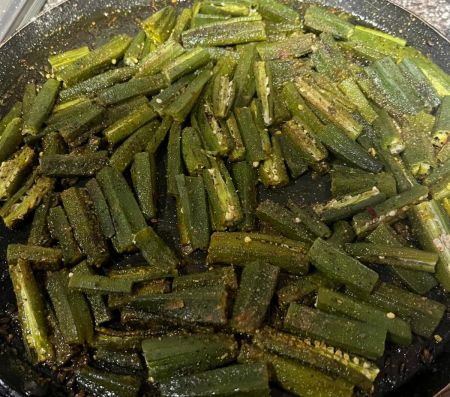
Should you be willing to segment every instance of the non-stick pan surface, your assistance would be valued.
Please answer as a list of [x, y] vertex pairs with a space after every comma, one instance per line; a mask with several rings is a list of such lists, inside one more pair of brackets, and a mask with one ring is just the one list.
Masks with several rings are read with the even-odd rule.
[[[144, 17], [166, 4], [161, 1], [155, 1], [150, 9], [148, 0], [70, 0], [40, 17], [22, 30], [0, 48], [0, 114], [5, 113], [14, 100], [20, 99], [25, 83], [30, 80], [42, 81], [45, 74], [44, 68], [49, 53], [88, 44], [94, 46], [104, 42], [117, 33], [134, 33], [136, 29], [135, 21]], [[432, 395], [450, 381], [450, 316], [447, 310], [446, 316], [436, 333], [443, 338], [443, 342], [427, 341], [417, 338], [409, 348], [401, 348], [388, 346], [384, 361], [379, 363], [384, 369], [377, 382], [377, 396], [390, 395], [410, 397], [424, 397]], [[25, 361], [17, 324], [8, 320], [14, 318], [15, 302], [8, 275], [5, 259], [6, 248], [9, 243], [23, 241], [27, 233], [26, 228], [11, 232], [0, 225], [0, 395], [21, 397], [25, 395], [54, 396], [68, 396], [67, 392], [52, 378], [50, 373], [34, 369]], [[368, 24], [405, 38], [412, 45], [423, 51], [448, 72], [450, 72], [450, 42], [442, 35], [417, 17], [385, 0], [318, 0], [322, 4], [338, 8], [352, 13]], [[261, 196], [269, 196], [280, 203], [290, 198], [308, 203], [326, 200], [329, 194], [329, 181], [325, 178], [313, 180], [308, 174], [281, 191], [269, 192], [261, 191]], [[156, 229], [170, 245], [177, 246], [177, 236], [173, 202], [162, 195], [159, 199], [160, 220]], [[447, 304], [449, 300], [439, 289], [429, 295]], [[164, 170], [159, 175], [160, 191], [164, 191]], [[187, 7], [191, 1], [178, 1], [177, 7]], [[163, 156], [159, 160], [160, 169], [165, 170]], [[283, 392], [273, 391], [275, 396], [289, 396]], [[303, 2], [291, 3], [298, 8], [305, 6]]]

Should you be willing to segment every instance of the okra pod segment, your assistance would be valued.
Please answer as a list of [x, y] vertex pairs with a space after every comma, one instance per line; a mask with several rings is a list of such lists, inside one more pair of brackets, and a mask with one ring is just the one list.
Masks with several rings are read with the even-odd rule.
[[236, 390], [248, 396], [253, 396], [268, 397], [270, 394], [269, 381], [269, 377], [266, 366], [262, 364], [243, 364], [239, 365], [232, 365], [224, 368], [220, 368], [184, 377], [174, 377], [160, 384], [161, 397], [167, 397], [182, 393], [184, 396], [209, 396], [219, 393], [224, 396], [230, 396], [236, 393]]
[[212, 235], [207, 258], [208, 263], [226, 263], [240, 265], [244, 265], [249, 262], [261, 260], [269, 263], [293, 274], [305, 274], [308, 270], [307, 247], [304, 243], [276, 236], [257, 233], [233, 232], [217, 232]]
[[280, 133], [282, 132], [277, 132], [271, 137], [279, 143], [286, 165], [291, 177], [294, 179], [296, 179], [308, 171], [308, 165], [303, 155], [295, 146], [293, 141], [286, 135]]
[[54, 354], [54, 349], [49, 339], [49, 331], [46, 319], [46, 312], [44, 298], [33, 274], [30, 264], [25, 261], [20, 259], [16, 264], [9, 266], [9, 272], [17, 302], [18, 314], [18, 318], [21, 325], [22, 333], [27, 353], [33, 363], [41, 363], [52, 359]]
[[238, 194], [244, 219], [238, 224], [238, 229], [245, 231], [249, 231], [254, 229], [255, 222], [256, 218], [255, 214], [255, 210], [257, 206], [257, 180], [256, 173], [252, 165], [245, 161], [240, 161], [232, 165], [232, 178]]
[[[219, 71], [217, 75], [213, 77], [212, 86], [212, 97], [211, 101], [214, 114], [217, 118], [226, 118], [229, 114], [230, 110], [234, 103], [236, 95], [236, 82], [232, 78], [232, 73], [227, 73]], [[229, 63], [236, 65], [236, 63], [231, 57]]]
[[100, 266], [109, 258], [109, 254], [107, 246], [96, 217], [89, 203], [90, 199], [86, 190], [77, 188], [70, 188], [61, 193], [61, 199], [70, 224], [73, 229], [74, 235], [82, 250], [86, 254], [88, 262], [92, 265]]
[[13, 119], [18, 118], [22, 118], [23, 112], [23, 103], [19, 101], [12, 106], [12, 107], [6, 115], [1, 119], [0, 120], [0, 136], [2, 135], [4, 131], [7, 126]]
[[257, 55], [255, 43], [249, 43], [249, 44], [237, 46], [237, 52], [239, 55], [239, 59], [236, 68], [233, 81], [236, 87], [236, 93], [235, 106], [238, 107], [248, 106], [253, 98], [256, 88], [254, 76], [254, 64]]
[[227, 266], [225, 267], [217, 267], [211, 270], [199, 273], [196, 273], [175, 277], [172, 283], [172, 290], [175, 291], [192, 290], [197, 288], [224, 284], [226, 288], [231, 291], [236, 291], [238, 288], [238, 281], [234, 266]]
[[86, 184], [85, 187], [89, 194], [90, 199], [92, 202], [93, 209], [98, 220], [103, 234], [107, 239], [111, 238], [115, 235], [115, 231], [109, 208], [104, 195], [98, 182], [95, 178], [91, 178]]
[[315, 31], [325, 32], [333, 34], [335, 37], [343, 39], [348, 39], [354, 34], [354, 26], [344, 19], [336, 15], [332, 12], [322, 7], [311, 5], [306, 11], [304, 18], [305, 27], [306, 27]]
[[255, 212], [257, 217], [268, 224], [277, 231], [288, 238], [294, 240], [298, 240], [308, 244], [312, 244], [314, 240], [314, 236], [310, 231], [302, 222], [300, 218], [290, 210], [281, 205], [269, 200], [265, 200], [258, 205]]
[[7, 125], [0, 138], [0, 163], [8, 160], [11, 155], [16, 152], [16, 151], [23, 141], [22, 132], [21, 134], [23, 122], [21, 118], [15, 118]]
[[265, 159], [266, 155], [263, 150], [261, 139], [261, 136], [256, 125], [251, 111], [247, 106], [243, 108], [236, 108], [234, 112], [244, 143], [246, 150], [246, 158], [249, 163], [256, 167], [258, 166], [260, 161]]
[[95, 49], [84, 57], [67, 66], [58, 75], [58, 79], [62, 80], [66, 88], [74, 85], [94, 76], [99, 72], [118, 61], [123, 56], [131, 41], [130, 37], [126, 35], [118, 35], [102, 46]]
[[174, 7], [170, 6], [166, 6], [154, 13], [142, 22], [142, 26], [148, 38], [157, 44], [161, 44], [165, 42], [169, 37], [174, 26], [176, 21], [176, 11]]
[[227, 134], [232, 142], [232, 148], [228, 156], [229, 160], [232, 162], [236, 162], [240, 161], [245, 160], [246, 156], [246, 149], [243, 140], [235, 115], [231, 112], [226, 120], [221, 120], [220, 124], [223, 130], [226, 130]]
[[137, 64], [141, 58], [143, 53], [144, 48], [146, 39], [146, 33], [141, 29], [134, 37], [129, 46], [125, 52], [124, 57], [124, 64], [128, 66], [133, 66]]
[[380, 371], [380, 369], [373, 363], [359, 356], [350, 355], [347, 358], [348, 353], [343, 353], [338, 349], [333, 346], [329, 346], [324, 343], [312, 343], [309, 339], [305, 339], [267, 327], [264, 327], [255, 334], [253, 338], [253, 342], [257, 347], [273, 354], [277, 354], [292, 360], [300, 361], [305, 364], [332, 374], [337, 377], [340, 378], [365, 390], [370, 390]]
[[378, 274], [374, 271], [360, 263], [357, 259], [352, 258], [339, 248], [335, 246], [331, 243], [318, 238], [312, 246], [308, 254], [309, 259], [314, 266], [327, 277], [331, 279], [344, 284], [350, 289], [366, 295], [372, 291], [379, 278]]
[[316, 306], [318, 309], [332, 314], [343, 315], [376, 327], [383, 327], [387, 329], [387, 334], [388, 340], [401, 345], [409, 345], [412, 341], [411, 327], [407, 322], [398, 318], [391, 312], [386, 312], [379, 310], [372, 306], [362, 302], [360, 302], [345, 295], [325, 288], [320, 288], [317, 297]]
[[210, 61], [210, 57], [208, 52], [199, 47], [188, 51], [182, 54], [167, 65], [166, 65], [162, 71], [163, 75], [166, 77], [167, 81], [171, 83], [176, 80], [183, 76], [193, 72], [201, 67], [205, 65]]
[[176, 196], [177, 192], [176, 180], [176, 176], [183, 173], [183, 164], [181, 148], [182, 142], [181, 127], [180, 123], [174, 122], [170, 128], [167, 149], [167, 192], [169, 195]]
[[157, 129], [152, 135], [148, 141], [146, 148], [146, 151], [151, 154], [154, 155], [165, 138], [172, 125], [173, 121], [171, 117], [163, 117], [161, 123]]
[[322, 238], [326, 238], [330, 237], [332, 233], [328, 226], [321, 221], [317, 215], [312, 209], [308, 207], [300, 206], [289, 199], [288, 207], [292, 212], [295, 216], [295, 222], [299, 221], [301, 223], [312, 233], [317, 236]]
[[30, 263], [35, 269], [56, 270], [61, 267], [62, 257], [62, 251], [56, 248], [44, 247], [20, 244], [9, 244], [7, 248], [7, 260], [10, 265], [15, 264], [20, 260]]
[[254, 72], [256, 84], [256, 91], [258, 96], [261, 101], [263, 118], [265, 126], [269, 126], [273, 123], [274, 111], [274, 101], [273, 94], [274, 92], [272, 84], [272, 77], [270, 71], [265, 61], [256, 61], [254, 64]]
[[49, 193], [45, 198], [43, 198], [42, 202], [37, 208], [34, 214], [27, 242], [30, 245], [40, 246], [45, 247], [51, 245], [52, 241], [49, 230], [48, 225], [48, 217], [50, 209], [54, 203], [54, 197]]
[[259, 169], [259, 177], [264, 186], [276, 188], [284, 186], [289, 183], [289, 178], [285, 164], [281, 147], [278, 141], [272, 137], [268, 137], [271, 145], [270, 152], [267, 158], [260, 164]]
[[374, 326], [357, 321], [324, 312], [291, 302], [284, 323], [284, 327], [294, 333], [298, 333], [304, 336], [322, 340], [337, 348], [341, 348], [352, 353], [360, 355], [372, 359], [380, 358], [384, 352], [387, 329], [383, 326]]
[[432, 137], [440, 143], [445, 143], [450, 135], [450, 96], [445, 96], [442, 100], [441, 105], [437, 111], [436, 120], [432, 133]]
[[77, 155], [56, 154], [52, 155], [47, 155], [41, 158], [40, 163], [41, 174], [52, 177], [73, 177], [78, 176], [85, 177], [92, 176], [102, 168], [107, 165], [109, 161], [108, 159], [107, 152], [103, 151], [94, 153]]
[[341, 248], [344, 244], [353, 242], [356, 236], [354, 231], [350, 223], [346, 221], [338, 221], [333, 224], [333, 233], [331, 237], [327, 239], [328, 242], [336, 245]]
[[58, 73], [62, 70], [69, 65], [82, 58], [89, 54], [90, 50], [87, 46], [83, 46], [75, 49], [66, 51], [61, 53], [49, 56], [48, 61], [52, 68], [53, 73]]
[[242, 274], [240, 283], [235, 300], [231, 322], [231, 326], [239, 332], [247, 333], [251, 333], [260, 327], [263, 322], [275, 290], [279, 273], [279, 268], [263, 262], [252, 262], [245, 266]]
[[168, 379], [174, 375], [190, 374], [203, 371], [225, 365], [236, 358], [238, 351], [238, 346], [236, 341], [232, 335], [218, 334], [167, 335], [159, 338], [145, 339], [142, 343], [142, 347], [148, 370], [148, 378], [151, 383], [163, 381]]
[[156, 167], [154, 157], [145, 151], [141, 153], [137, 153], [134, 157], [134, 161], [131, 167], [131, 177], [133, 185], [140, 207], [145, 218], [149, 220], [156, 216]]
[[428, 194], [428, 188], [425, 186], [418, 185], [413, 187], [409, 190], [392, 197], [381, 203], [374, 206], [369, 210], [359, 213], [353, 217], [353, 226], [355, 231], [358, 236], [363, 236], [376, 229], [377, 226], [381, 223], [385, 223], [389, 224], [401, 218], [406, 212], [412, 206], [426, 199]]

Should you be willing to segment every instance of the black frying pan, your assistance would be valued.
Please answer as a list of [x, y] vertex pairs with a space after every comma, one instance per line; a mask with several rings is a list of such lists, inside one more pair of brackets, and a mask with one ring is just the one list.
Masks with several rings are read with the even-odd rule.
[[[135, 19], [146, 17], [151, 11], [146, 0], [70, 0], [28, 25], [0, 48], [0, 114], [5, 112], [14, 100], [20, 99], [25, 83], [32, 79], [41, 81], [43, 68], [50, 52], [72, 48], [83, 44], [98, 45], [117, 33], [134, 33], [136, 29]], [[384, 362], [379, 363], [384, 369], [377, 382], [377, 396], [390, 395], [410, 397], [430, 397], [450, 381], [450, 315], [448, 312], [436, 333], [443, 337], [443, 342], [426, 341], [416, 338], [412, 346], [406, 348], [388, 347]], [[21, 241], [26, 238], [26, 228], [12, 232], [0, 225], [0, 395], [9, 396], [39, 395], [67, 396], [68, 392], [53, 379], [50, 373], [42, 369], [32, 368], [25, 360], [17, 326], [13, 320], [10, 324], [4, 324], [14, 315], [15, 301], [8, 276], [5, 257], [7, 243]], [[342, 9], [352, 13], [368, 24], [405, 38], [412, 45], [420, 49], [448, 72], [450, 72], [450, 41], [419, 18], [385, 0], [317, 0], [322, 4]], [[326, 200], [329, 193], [327, 178], [312, 181], [311, 176], [305, 176], [281, 191], [268, 193], [261, 190], [261, 196], [269, 195], [273, 199], [282, 203], [289, 197], [309, 203]], [[157, 231], [176, 248], [177, 242], [173, 203], [162, 196], [159, 198], [160, 218]], [[442, 291], [435, 290], [429, 296], [448, 304], [449, 300]], [[163, 1], [153, 1], [152, 6], [156, 9], [165, 5]], [[188, 0], [177, 3], [180, 8], [191, 4]], [[288, 396], [284, 392], [274, 391], [275, 396]], [[164, 185], [163, 171], [158, 179]], [[304, 5], [301, 1], [294, 4], [299, 8]], [[160, 162], [162, 170], [164, 161], [161, 157]]]

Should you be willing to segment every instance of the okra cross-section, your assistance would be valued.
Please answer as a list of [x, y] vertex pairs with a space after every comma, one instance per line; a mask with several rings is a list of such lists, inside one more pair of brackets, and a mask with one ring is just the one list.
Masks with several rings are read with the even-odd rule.
[[207, 260], [210, 263], [229, 263], [239, 265], [244, 265], [247, 263], [260, 260], [271, 264], [293, 274], [304, 274], [308, 272], [307, 246], [303, 243], [276, 236], [257, 233], [232, 232], [216, 232], [211, 237]]
[[238, 348], [237, 343], [233, 336], [222, 334], [194, 334], [192, 335], [169, 335], [159, 338], [146, 339], [142, 343], [142, 347], [148, 370], [148, 377], [150, 382], [159, 382], [169, 378], [174, 375], [190, 374], [215, 368], [226, 364], [233, 361], [236, 357]]
[[328, 242], [319, 238], [315, 241], [310, 250], [308, 255], [309, 259], [314, 266], [328, 277], [342, 283], [352, 290], [365, 294], [369, 294], [373, 289], [378, 279], [378, 274], [374, 271], [360, 263], [359, 261], [351, 257], [340, 249]]

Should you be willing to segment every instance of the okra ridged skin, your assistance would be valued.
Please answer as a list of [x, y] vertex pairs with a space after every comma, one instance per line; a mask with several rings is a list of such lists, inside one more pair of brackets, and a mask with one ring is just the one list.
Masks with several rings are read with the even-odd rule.
[[104, 195], [98, 182], [95, 178], [92, 178], [86, 183], [85, 188], [87, 189], [90, 199], [92, 202], [93, 209], [99, 222], [102, 232], [106, 239], [112, 238], [115, 234], [114, 224], [111, 217], [109, 208]]
[[12, 107], [6, 115], [1, 119], [0, 120], [0, 136], [2, 135], [4, 131], [7, 126], [13, 119], [18, 118], [22, 118], [23, 116], [23, 103], [19, 101], [12, 106]]
[[238, 289], [238, 282], [235, 270], [233, 266], [228, 266], [224, 267], [219, 267], [203, 272], [175, 277], [172, 283], [172, 291], [178, 291], [194, 289], [198, 287], [212, 286], [222, 284], [226, 286], [229, 290], [234, 291]]
[[107, 152], [103, 151], [94, 153], [74, 156], [72, 155], [61, 154], [47, 155], [41, 158], [40, 165], [41, 174], [51, 177], [72, 177], [79, 176], [83, 177], [94, 176], [97, 171], [98, 171], [109, 163]]
[[14, 118], [11, 122], [7, 124], [0, 138], [0, 162], [7, 160], [18, 148], [22, 144], [23, 140], [22, 133], [22, 128], [23, 122], [21, 118]]
[[266, 366], [261, 364], [240, 364], [208, 371], [184, 377], [173, 377], [169, 381], [161, 383], [159, 387], [162, 396], [167, 397], [175, 395], [203, 397], [214, 395], [224, 397], [239, 395], [244, 395], [250, 397], [268, 397], [270, 394], [269, 381], [269, 377]]
[[146, 152], [136, 153], [134, 157], [134, 161], [131, 167], [131, 177], [133, 184], [134, 190], [141, 208], [143, 214], [146, 220], [152, 220], [156, 215], [156, 168], [154, 156]]
[[176, 375], [184, 375], [204, 371], [218, 367], [233, 361], [236, 357], [238, 353], [238, 346], [236, 341], [233, 336], [222, 334], [209, 335], [207, 334], [194, 334], [190, 335], [168, 335], [160, 338], [146, 339], [142, 341], [142, 348], [148, 369], [148, 378], [150, 382], [159, 382], [167, 380]]
[[270, 352], [264, 351], [251, 344], [244, 343], [237, 361], [243, 363], [261, 363], [266, 364], [269, 370], [270, 380], [282, 388], [296, 395], [313, 397], [329, 397], [334, 396], [345, 397], [349, 397], [353, 395], [354, 386], [341, 378], [336, 378], [329, 375], [316, 369], [299, 362]]
[[330, 33], [339, 38], [346, 39], [350, 38], [354, 31], [354, 26], [350, 23], [322, 7], [311, 5], [308, 8], [305, 14], [305, 26], [310, 29], [317, 31]]
[[304, 243], [276, 236], [257, 233], [233, 232], [216, 232], [211, 237], [207, 260], [208, 263], [224, 263], [240, 265], [259, 260], [265, 261], [286, 271], [293, 274], [306, 274], [309, 268], [308, 261], [306, 256], [308, 248]]
[[331, 279], [344, 284], [350, 289], [365, 294], [370, 294], [378, 280], [379, 276], [376, 272], [365, 266], [355, 259], [348, 255], [343, 251], [327, 241], [318, 238], [312, 246], [308, 254], [309, 260], [318, 270]]
[[265, 327], [256, 332], [253, 338], [253, 342], [258, 348], [277, 355], [301, 362], [312, 367], [329, 372], [335, 376], [341, 378], [354, 385], [360, 387], [365, 390], [370, 390], [380, 370], [376, 365], [365, 359], [359, 356], [350, 355], [346, 357], [348, 354], [322, 342], [318, 343], [309, 339], [303, 339], [297, 336], [273, 329], [269, 327]]
[[61, 267], [62, 257], [62, 251], [56, 248], [33, 246], [32, 245], [16, 244], [9, 244], [7, 248], [7, 260], [9, 264], [15, 264], [20, 260], [30, 263], [34, 269], [49, 270], [56, 270]]

